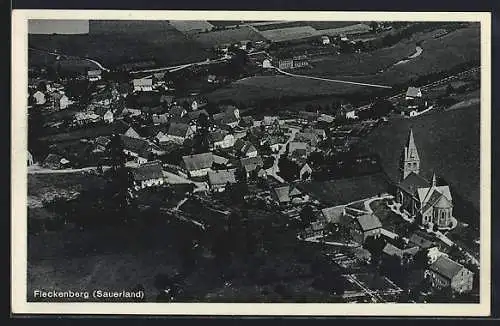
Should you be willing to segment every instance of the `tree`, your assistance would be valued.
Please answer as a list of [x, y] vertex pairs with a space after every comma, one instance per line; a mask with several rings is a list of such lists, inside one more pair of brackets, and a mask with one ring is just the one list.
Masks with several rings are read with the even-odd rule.
[[372, 21], [369, 25], [372, 31], [375, 32], [376, 32], [379, 26], [378, 22]]
[[292, 181], [297, 179], [299, 175], [299, 169], [298, 165], [294, 162], [285, 157], [281, 157], [278, 163], [279, 173], [283, 178], [284, 179], [288, 181]]
[[123, 144], [119, 134], [114, 134], [111, 139], [111, 141], [109, 146], [110, 150], [111, 162], [113, 170], [116, 174], [117, 169], [119, 168], [123, 168], [125, 165], [125, 155], [123, 151]]
[[309, 225], [313, 222], [314, 218], [314, 211], [312, 207], [313, 206], [307, 205], [303, 207], [300, 213], [300, 218], [304, 225]]
[[420, 249], [414, 256], [413, 261], [413, 265], [414, 269], [419, 269], [424, 270], [428, 268], [429, 264], [429, 259], [428, 255], [429, 251], [428, 249]]

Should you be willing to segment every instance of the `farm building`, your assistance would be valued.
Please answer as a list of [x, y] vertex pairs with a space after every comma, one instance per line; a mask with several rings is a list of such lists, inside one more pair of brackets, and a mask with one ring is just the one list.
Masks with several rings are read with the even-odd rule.
[[286, 186], [275, 187], [271, 192], [271, 196], [278, 204], [283, 205], [289, 204], [291, 202], [295, 202], [303, 200], [308, 198], [308, 196], [303, 194], [299, 189], [294, 186], [290, 185], [284, 185]]
[[59, 92], [56, 92], [51, 94], [51, 99], [52, 105], [55, 110], [62, 110], [66, 109], [69, 106], [70, 102], [69, 98], [63, 93]]
[[250, 177], [252, 173], [258, 172], [259, 170], [263, 168], [263, 161], [261, 157], [259, 156], [255, 156], [257, 157], [249, 157], [241, 158], [240, 160], [240, 164], [242, 168], [245, 172], [248, 179]]
[[87, 73], [87, 77], [88, 81], [93, 82], [98, 81], [102, 79], [102, 71], [99, 69], [95, 70], [88, 70]]
[[433, 286], [439, 288], [450, 287], [455, 292], [462, 293], [471, 291], [473, 286], [473, 280], [474, 274], [462, 265], [445, 256], [440, 256], [435, 262], [431, 264], [425, 274], [429, 277]]
[[42, 105], [46, 103], [46, 98], [44, 93], [39, 90], [37, 90], [32, 96], [35, 101], [35, 104], [38, 105]]
[[299, 172], [299, 179], [302, 180], [311, 180], [312, 170], [309, 164], [305, 163], [301, 168]]
[[371, 236], [374, 237], [379, 237], [381, 233], [382, 225], [379, 219], [375, 215], [371, 214], [364, 214], [357, 217], [353, 217], [348, 225], [351, 238], [356, 242], [360, 244], [364, 244], [366, 239]]
[[134, 185], [135, 190], [143, 189], [147, 187], [158, 186], [163, 185], [164, 181], [162, 166], [160, 161], [154, 161], [152, 162], [144, 163], [137, 167], [131, 169]]
[[153, 82], [152, 78], [142, 78], [140, 79], [133, 79], [132, 81], [133, 87], [133, 91], [136, 92], [140, 92], [151, 91], [153, 90], [152, 85], [153, 87]]
[[321, 39], [322, 44], [325, 45], [329, 45], [330, 43], [330, 38], [327, 36], [322, 36]]
[[214, 158], [212, 153], [208, 152], [206, 153], [196, 154], [192, 155], [184, 156], [182, 158], [184, 166], [188, 173], [190, 177], [198, 177], [207, 175], [208, 171], [210, 171], [212, 166], [214, 162]]
[[208, 179], [209, 185], [211, 190], [215, 192], [221, 192], [226, 190], [227, 183], [232, 184], [236, 183], [235, 170], [231, 168], [231, 170], [208, 171]]
[[160, 130], [156, 136], [159, 142], [171, 142], [179, 144], [183, 144], [186, 139], [191, 139], [194, 135], [194, 131], [193, 127], [188, 124], [182, 123], [171, 123], [167, 131], [165, 132], [161, 131]]
[[277, 58], [273, 61], [277, 62], [277, 66], [278, 68], [283, 70], [300, 68], [307, 67], [309, 64], [308, 57], [305, 55], [299, 55], [301, 56], [296, 56], [289, 58]]
[[235, 145], [235, 139], [234, 135], [226, 131], [221, 130], [217, 130], [215, 131], [210, 133], [209, 136], [209, 140], [210, 146], [212, 149], [219, 148], [229, 148]]
[[49, 154], [45, 159], [42, 164], [43, 167], [51, 169], [61, 169], [66, 167], [69, 165], [70, 161], [63, 157], [63, 156], [55, 154]]
[[237, 154], [243, 157], [256, 157], [258, 154], [257, 150], [254, 145], [250, 142], [242, 139], [238, 139], [234, 144], [234, 148]]
[[27, 151], [27, 166], [30, 166], [34, 164], [34, 163], [33, 154], [32, 156], [31, 152]]

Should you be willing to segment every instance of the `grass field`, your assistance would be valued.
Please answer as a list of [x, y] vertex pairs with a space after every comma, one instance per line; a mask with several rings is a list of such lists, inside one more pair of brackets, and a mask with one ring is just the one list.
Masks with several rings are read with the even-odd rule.
[[89, 34], [75, 35], [29, 35], [29, 46], [34, 48], [52, 51], [58, 49], [60, 53], [82, 57], [87, 57], [97, 60], [106, 66], [135, 61], [142, 61], [153, 60], [160, 64], [173, 64], [206, 59], [210, 54], [202, 49], [197, 42], [192, 40], [166, 22], [162, 21], [90, 21], [90, 29]]
[[[434, 38], [435, 31], [415, 34], [412, 38], [402, 41], [391, 47], [380, 49], [369, 53], [349, 54], [344, 54], [313, 60], [312, 69], [302, 70], [307, 74], [332, 78], [351, 77], [356, 77], [356, 81], [365, 82], [372, 82], [386, 84], [395, 84], [404, 82], [420, 76], [442, 70], [446, 70], [465, 62], [480, 59], [480, 30], [478, 26], [456, 30], [440, 38]], [[421, 55], [404, 64], [393, 66], [398, 61], [415, 52], [415, 43], [422, 42], [423, 51]]]
[[449, 183], [454, 190], [479, 209], [480, 187], [480, 106], [476, 103], [469, 107], [448, 111], [435, 112], [410, 119], [402, 119], [392, 120], [389, 124], [374, 130], [363, 143], [368, 148], [380, 155], [381, 163], [389, 176], [396, 181], [399, 176], [398, 165], [400, 154], [406, 140], [410, 128], [412, 127], [421, 162], [420, 169], [422, 175], [430, 179], [433, 172], [442, 177]]
[[262, 35], [251, 28], [247, 26], [240, 26], [242, 27], [228, 29], [224, 30], [214, 31], [193, 35], [193, 39], [204, 47], [209, 48], [220, 45], [224, 44], [233, 43], [245, 40], [248, 40], [253, 42], [258, 41], [264, 41], [266, 40]]
[[226, 87], [218, 89], [206, 96], [214, 101], [226, 100], [230, 99], [243, 102], [251, 102], [257, 100], [276, 98], [284, 96], [303, 96], [326, 95], [339, 94], [347, 92], [354, 92], [364, 88], [361, 86], [353, 85], [306, 79], [280, 75], [275, 75], [271, 76], [256, 76], [237, 81]]

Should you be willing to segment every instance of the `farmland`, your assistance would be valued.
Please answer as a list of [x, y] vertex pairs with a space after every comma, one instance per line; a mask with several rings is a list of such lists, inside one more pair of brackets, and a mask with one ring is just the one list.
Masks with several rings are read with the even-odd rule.
[[[313, 76], [368, 83], [374, 83], [392, 86], [403, 84], [429, 74], [452, 69], [458, 65], [479, 60], [479, 26], [456, 30], [439, 38], [434, 38], [436, 31], [415, 34], [412, 38], [400, 42], [394, 46], [365, 53], [345, 54], [311, 59], [312, 68], [296, 69], [294, 73]], [[359, 92], [373, 93], [372, 89], [367, 87], [282, 76], [269, 75], [251, 77], [237, 81], [226, 87], [219, 89], [207, 96], [217, 100], [232, 99], [243, 102], [250, 102], [261, 99], [276, 98], [283, 96], [342, 96]], [[398, 61], [415, 53], [415, 45], [418, 41], [422, 43], [423, 51], [420, 55], [403, 64], [393, 65]]]
[[[479, 60], [480, 55], [479, 46], [480, 35], [478, 26], [457, 30], [439, 38], [433, 38], [436, 32], [418, 33], [411, 38], [400, 42], [393, 46], [365, 53], [336, 55], [312, 60], [312, 69], [303, 70], [303, 72], [312, 75], [334, 78], [355, 77], [362, 82], [372, 82], [396, 84], [405, 82], [414, 78], [434, 72], [447, 70], [459, 64], [470, 61]], [[393, 64], [415, 52], [415, 46], [416, 42], [421, 42], [423, 50], [422, 54], [406, 63], [398, 65]]]
[[207, 32], [193, 35], [193, 39], [204, 47], [206, 48], [210, 48], [224, 44], [237, 42], [245, 40], [254, 41], [265, 41], [266, 39], [260, 34], [254, 30], [250, 27], [246, 26], [239, 26], [241, 27]]
[[183, 63], [189, 61], [199, 61], [208, 58], [211, 54], [203, 50], [198, 44], [166, 22], [158, 21], [143, 21], [139, 22], [125, 21], [90, 21], [90, 29], [88, 34], [74, 35], [41, 35], [29, 34], [29, 45], [34, 48], [52, 51], [57, 50], [61, 53], [73, 56], [88, 57], [97, 60], [107, 67], [129, 62], [151, 60], [159, 64], [168, 64]]

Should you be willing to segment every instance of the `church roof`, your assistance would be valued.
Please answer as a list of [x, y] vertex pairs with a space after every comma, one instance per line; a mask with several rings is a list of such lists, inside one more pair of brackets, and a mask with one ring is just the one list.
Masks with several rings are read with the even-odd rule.
[[413, 172], [411, 172], [404, 180], [399, 183], [399, 188], [400, 188], [406, 192], [413, 195], [417, 193], [417, 191], [421, 189], [422, 188], [429, 188], [430, 185], [428, 181], [419, 175]]
[[404, 150], [404, 160], [419, 160], [419, 157], [416, 145], [415, 143], [412, 129], [410, 129], [410, 130], [406, 144]]
[[[449, 186], [433, 186], [429, 187], [423, 187], [418, 190], [418, 197], [420, 202], [424, 204], [428, 203], [434, 206], [443, 196], [447, 201], [449, 205], [445, 207], [450, 207], [449, 203], [453, 200], [452, 199], [450, 191]], [[443, 205], [443, 203], [440, 204]]]

